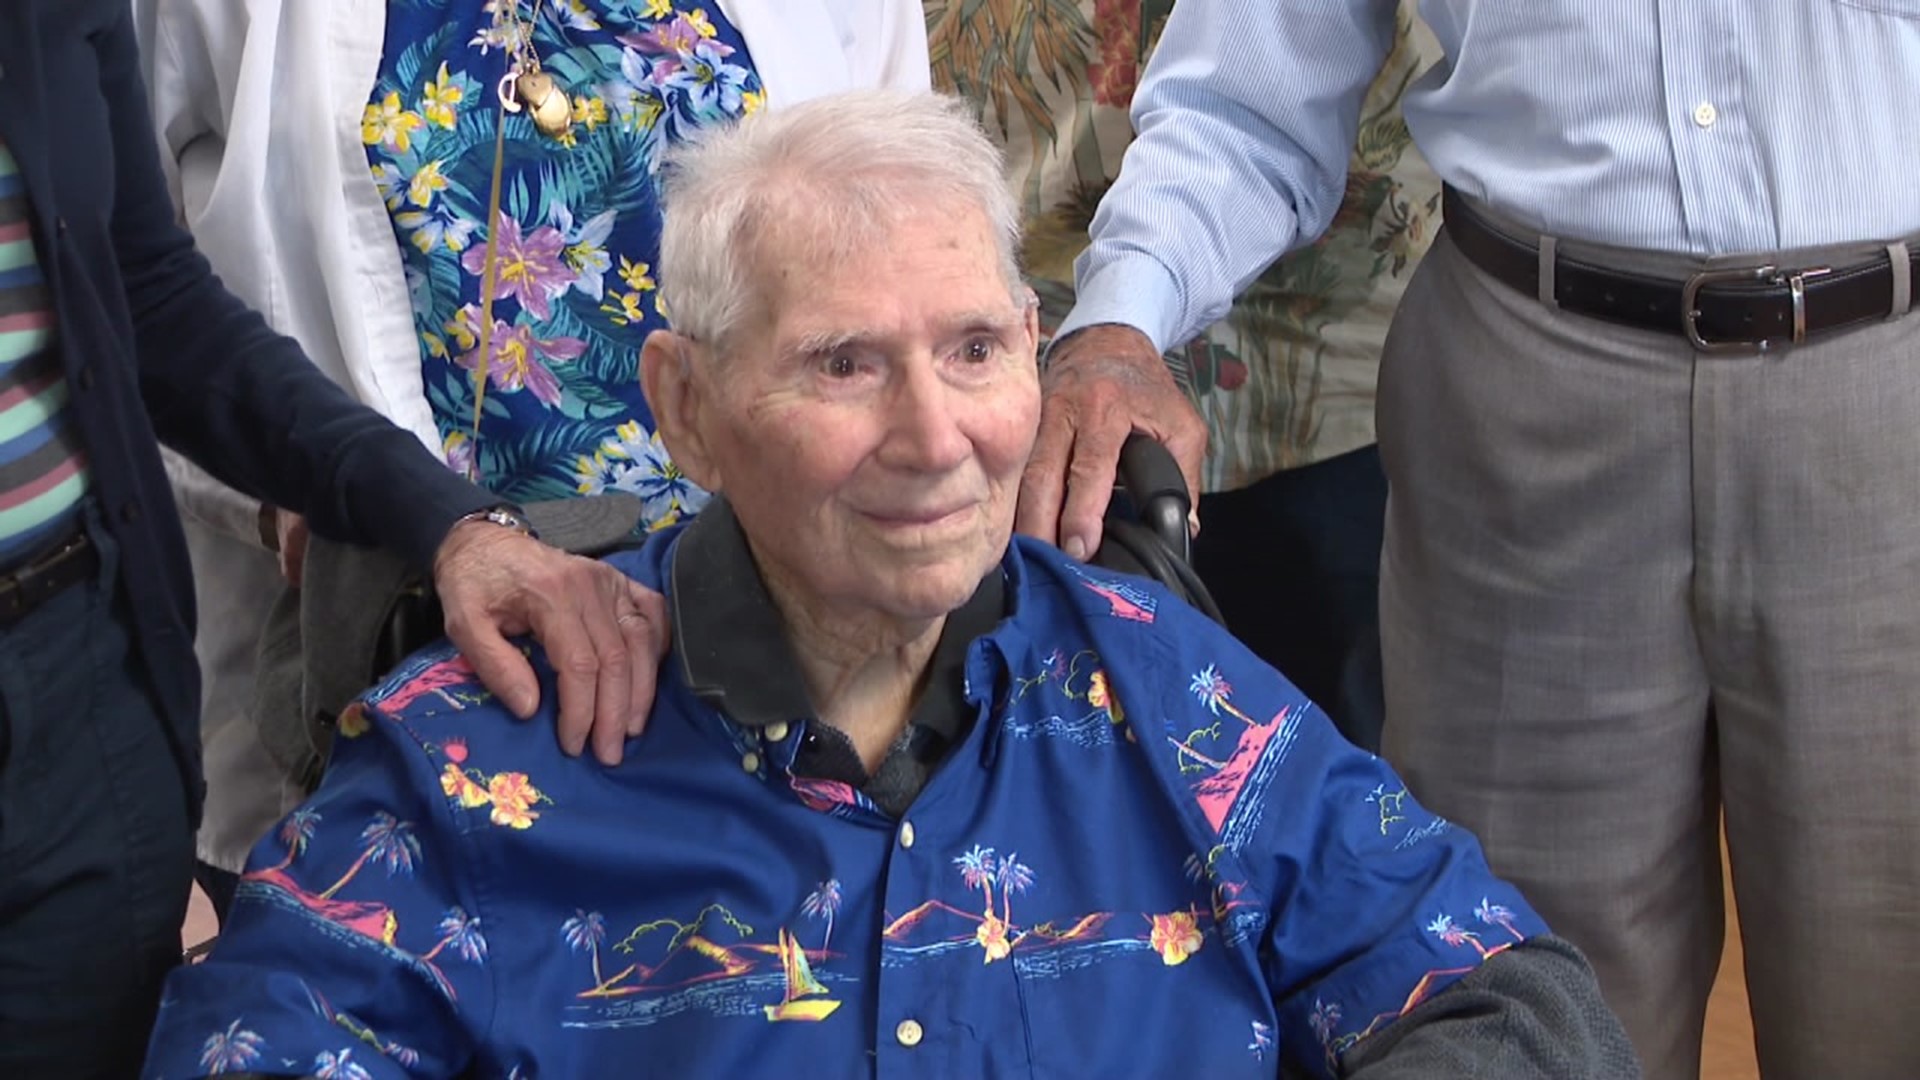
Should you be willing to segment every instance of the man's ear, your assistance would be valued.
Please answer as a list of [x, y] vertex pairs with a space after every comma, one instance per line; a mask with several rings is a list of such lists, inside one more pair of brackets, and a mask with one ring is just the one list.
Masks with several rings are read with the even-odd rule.
[[722, 479], [708, 449], [703, 421], [715, 404], [709, 400], [711, 381], [695, 375], [697, 345], [693, 340], [666, 329], [652, 331], [644, 341], [641, 356], [641, 377], [644, 396], [654, 416], [660, 438], [676, 467], [698, 486], [714, 492], [722, 490]]

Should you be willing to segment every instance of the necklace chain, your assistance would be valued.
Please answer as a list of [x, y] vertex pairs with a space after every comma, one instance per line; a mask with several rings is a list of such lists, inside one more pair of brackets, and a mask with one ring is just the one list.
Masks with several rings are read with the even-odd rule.
[[540, 61], [532, 40], [534, 31], [537, 26], [544, 0], [531, 0], [530, 10], [524, 21], [521, 15], [522, 4], [527, 0], [495, 0], [494, 24], [505, 31], [505, 46], [514, 58], [514, 64], [522, 74], [541, 71]]

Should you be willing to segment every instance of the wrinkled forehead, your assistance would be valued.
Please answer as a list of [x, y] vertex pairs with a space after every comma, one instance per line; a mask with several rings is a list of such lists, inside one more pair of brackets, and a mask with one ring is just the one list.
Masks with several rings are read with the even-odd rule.
[[1025, 286], [1008, 278], [1006, 255], [985, 210], [963, 199], [928, 199], [862, 209], [860, 213], [809, 212], [795, 200], [783, 200], [792, 210], [762, 220], [754, 238], [748, 279], [755, 294], [755, 322], [787, 345], [799, 337], [818, 340], [839, 337], [922, 339], [976, 328], [1017, 327], [1025, 317]]

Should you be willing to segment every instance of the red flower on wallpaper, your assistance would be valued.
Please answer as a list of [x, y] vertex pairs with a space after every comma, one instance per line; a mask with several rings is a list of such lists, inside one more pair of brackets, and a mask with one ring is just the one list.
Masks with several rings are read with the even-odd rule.
[[1096, 0], [1093, 22], [1100, 48], [1100, 58], [1089, 63], [1087, 73], [1095, 103], [1122, 108], [1128, 107], [1138, 81], [1140, 56], [1141, 16], [1138, 0]]

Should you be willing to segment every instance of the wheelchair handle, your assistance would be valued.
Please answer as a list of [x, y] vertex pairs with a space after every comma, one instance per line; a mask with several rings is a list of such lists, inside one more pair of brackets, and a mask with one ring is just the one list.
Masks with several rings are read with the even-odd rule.
[[1191, 554], [1188, 521], [1192, 505], [1184, 476], [1169, 450], [1151, 436], [1134, 432], [1123, 444], [1118, 465], [1119, 482], [1135, 506], [1138, 519], [1184, 563], [1190, 563]]

